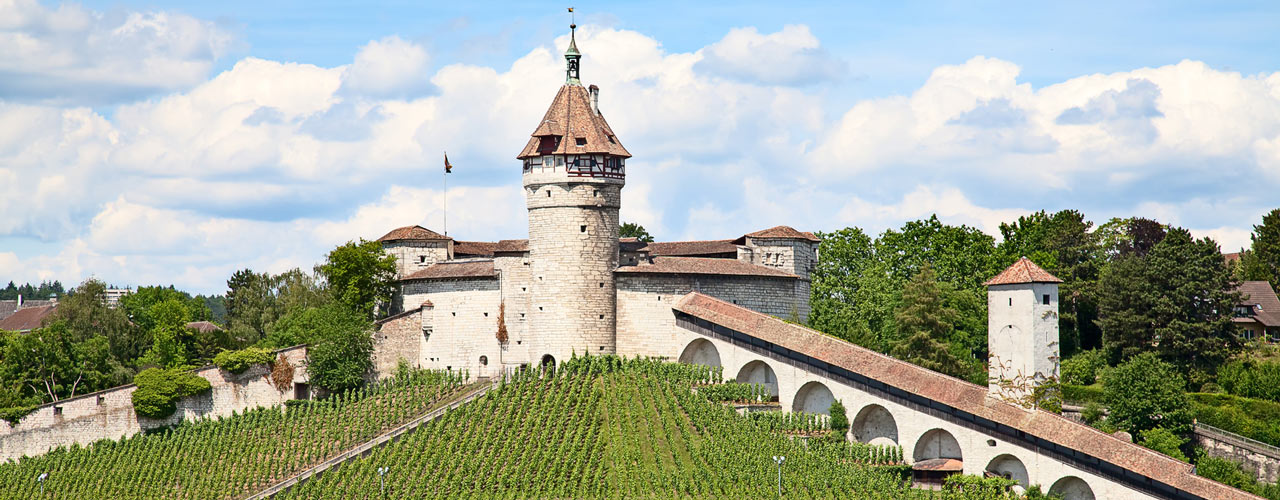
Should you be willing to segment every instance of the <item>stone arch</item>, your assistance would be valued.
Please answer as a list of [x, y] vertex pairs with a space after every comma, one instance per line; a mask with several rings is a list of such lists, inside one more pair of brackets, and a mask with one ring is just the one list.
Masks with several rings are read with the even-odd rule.
[[685, 348], [679, 358], [679, 363], [694, 364], [698, 364], [710, 366], [721, 366], [721, 359], [717, 349], [709, 340], [700, 338], [692, 341]]
[[779, 386], [778, 379], [775, 373], [769, 365], [763, 361], [759, 360], [755, 360], [746, 364], [740, 369], [735, 378], [736, 382], [745, 383], [763, 384], [768, 390], [770, 395], [776, 399], [779, 394]]
[[541, 365], [553, 369], [556, 367], [556, 361], [554, 357], [550, 354], [545, 354], [541, 359]]
[[869, 404], [859, 411], [851, 424], [854, 439], [860, 442], [876, 445], [898, 445], [898, 429], [893, 415], [883, 406], [876, 404]]
[[1021, 460], [1015, 456], [1010, 454], [1002, 454], [992, 459], [985, 469], [987, 472], [1017, 481], [1019, 484], [1013, 487], [1015, 493], [1023, 493], [1030, 484], [1029, 475], [1025, 466]]
[[949, 432], [943, 429], [935, 428], [923, 434], [916, 442], [913, 454], [913, 460], [917, 462], [921, 461], [941, 458], [963, 460], [962, 451], [956, 438]]
[[1049, 488], [1049, 495], [1058, 495], [1065, 500], [1095, 500], [1095, 496], [1089, 485], [1081, 478], [1074, 476], [1067, 476], [1058, 480]]
[[810, 381], [801, 386], [792, 402], [792, 411], [827, 415], [829, 412], [829, 408], [834, 400], [834, 396], [828, 387], [820, 382], [816, 381]]

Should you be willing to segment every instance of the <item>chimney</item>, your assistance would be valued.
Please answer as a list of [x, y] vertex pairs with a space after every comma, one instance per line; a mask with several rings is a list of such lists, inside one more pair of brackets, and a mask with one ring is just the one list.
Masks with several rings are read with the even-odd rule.
[[594, 114], [599, 115], [598, 103], [599, 95], [599, 88], [594, 84], [589, 86], [590, 102], [591, 109]]
[[23, 304], [23, 298], [21, 294], [20, 293], [17, 297], [17, 302], [15, 310], [17, 309], [21, 309]]

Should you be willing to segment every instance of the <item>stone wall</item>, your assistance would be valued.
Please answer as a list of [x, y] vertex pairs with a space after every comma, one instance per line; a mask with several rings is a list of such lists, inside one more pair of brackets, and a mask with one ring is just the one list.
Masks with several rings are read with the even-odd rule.
[[739, 260], [743, 260], [754, 264], [781, 270], [801, 277], [807, 280], [816, 265], [818, 243], [806, 240], [790, 238], [747, 238], [747, 249], [739, 250]]
[[[1058, 291], [1055, 283], [1028, 283], [1020, 284], [994, 285], [988, 288], [988, 315], [989, 379], [994, 381], [988, 385], [992, 391], [1008, 398], [1017, 399], [1026, 397], [1032, 388], [1050, 379], [1057, 380], [1059, 373]], [[1005, 380], [1004, 385], [995, 381]]]
[[807, 317], [809, 309], [807, 281], [792, 279], [742, 276], [641, 274], [627, 273], [619, 275], [617, 280], [618, 354], [625, 356], [661, 356], [675, 359], [672, 349], [676, 344], [672, 306], [687, 293], [697, 291], [753, 310], [786, 319], [795, 309], [802, 317]]
[[531, 295], [530, 282], [532, 275], [531, 261], [527, 253], [496, 255], [494, 262], [501, 281], [501, 291], [500, 303], [505, 306], [505, 321], [509, 336], [508, 343], [502, 347], [502, 364], [515, 366], [532, 362], [528, 353], [529, 307]]
[[1245, 470], [1253, 474], [1260, 482], [1273, 483], [1280, 481], [1280, 448], [1226, 433], [1218, 432], [1201, 425], [1197, 425], [1194, 435], [1195, 442], [1211, 456], [1242, 464]]
[[438, 262], [447, 260], [451, 257], [449, 249], [451, 244], [450, 240], [407, 240], [387, 242], [382, 247], [386, 253], [395, 257], [397, 266], [397, 278], [401, 278]]
[[434, 307], [430, 319], [423, 324], [429, 331], [429, 335], [419, 334], [423, 341], [419, 366], [429, 369], [467, 371], [474, 377], [488, 375], [487, 371], [495, 372], [503, 361], [503, 352], [496, 338], [498, 313], [501, 296], [499, 280], [494, 278], [472, 278], [420, 281], [405, 289], [410, 304], [430, 301]]
[[433, 307], [419, 307], [380, 321], [373, 337], [374, 344], [373, 361], [376, 379], [383, 379], [393, 376], [400, 361], [403, 360], [414, 368], [421, 368], [422, 360], [423, 328], [424, 322], [429, 323], [433, 311]]
[[74, 443], [85, 445], [104, 439], [118, 439], [131, 436], [143, 430], [173, 425], [185, 420], [222, 417], [254, 408], [280, 406], [285, 400], [294, 399], [299, 384], [306, 384], [308, 380], [304, 364], [306, 353], [305, 347], [296, 347], [279, 351], [294, 368], [293, 386], [283, 391], [278, 390], [270, 379], [269, 367], [257, 365], [236, 376], [213, 366], [197, 369], [196, 374], [210, 381], [212, 390], [179, 401], [174, 415], [162, 420], [139, 418], [134, 412], [131, 397], [137, 386], [129, 385], [44, 405], [25, 417], [16, 426], [0, 422], [0, 460], [39, 455], [59, 446], [69, 446]]

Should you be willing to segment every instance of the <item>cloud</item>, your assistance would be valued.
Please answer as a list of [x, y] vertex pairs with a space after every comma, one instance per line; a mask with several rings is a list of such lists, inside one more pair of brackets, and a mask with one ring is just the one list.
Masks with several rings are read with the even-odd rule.
[[733, 28], [724, 38], [702, 50], [703, 59], [696, 64], [695, 69], [714, 75], [747, 82], [771, 85], [809, 85], [842, 77], [847, 70], [845, 62], [835, 58], [820, 46], [820, 42], [805, 25], [787, 25], [780, 31], [765, 35], [760, 34], [755, 27]]
[[153, 94], [189, 88], [205, 80], [214, 62], [238, 44], [235, 35], [215, 23], [172, 12], [97, 12], [72, 4], [63, 4], [52, 10], [32, 0], [16, 0], [0, 3], [0, 46], [7, 48], [0, 52], [0, 98], [8, 100], [92, 105], [117, 102]]
[[1126, 82], [1126, 87], [1123, 91], [1107, 90], [1092, 98], [1083, 106], [1070, 108], [1062, 112], [1056, 119], [1057, 124], [1076, 125], [1101, 124], [1105, 130], [1113, 135], [1133, 140], [1142, 144], [1150, 144], [1159, 134], [1150, 119], [1163, 116], [1157, 107], [1156, 101], [1160, 96], [1160, 88], [1147, 79], [1132, 79]]
[[420, 95], [430, 89], [428, 67], [430, 59], [424, 47], [395, 36], [391, 36], [378, 40], [371, 41], [360, 49], [351, 65], [347, 67], [343, 80], [342, 89], [344, 93], [377, 98], [399, 98]]

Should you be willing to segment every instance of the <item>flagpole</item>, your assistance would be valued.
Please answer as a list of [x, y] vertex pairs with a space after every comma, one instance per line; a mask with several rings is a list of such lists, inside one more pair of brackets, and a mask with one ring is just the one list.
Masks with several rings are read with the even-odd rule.
[[[443, 204], [444, 208], [443, 215], [443, 223], [444, 235], [447, 236], [448, 235], [447, 226], [447, 196], [448, 192], [447, 187], [447, 179], [448, 169], [446, 168], [443, 174], [443, 186], [444, 190], [443, 195]], [[447, 165], [447, 151], [445, 154]]]

